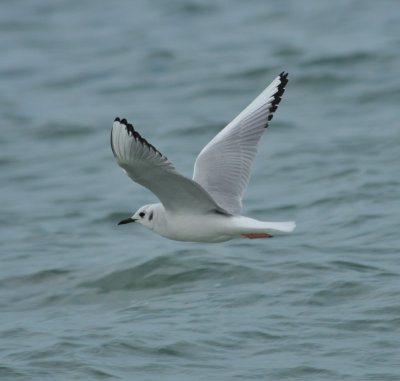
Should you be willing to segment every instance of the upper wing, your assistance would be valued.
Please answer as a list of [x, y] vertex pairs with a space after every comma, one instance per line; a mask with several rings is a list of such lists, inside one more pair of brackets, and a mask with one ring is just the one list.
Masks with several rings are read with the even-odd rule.
[[200, 184], [213, 198], [218, 204], [232, 214], [239, 214], [242, 207], [241, 200], [249, 180], [251, 166], [257, 151], [257, 145], [260, 138], [277, 108], [288, 82], [287, 73], [282, 72], [258, 97], [208, 143], [200, 153], [195, 162], [193, 179]]
[[111, 147], [118, 164], [124, 169], [128, 176], [136, 182], [147, 188], [157, 196], [164, 206], [166, 210], [177, 212], [184, 211], [189, 211], [193, 213], [203, 213], [214, 210], [223, 213], [227, 212], [219, 207], [209, 194], [196, 182], [178, 173], [170, 161], [136, 132], [131, 124], [127, 123], [126, 119], [122, 119], [116, 118], [111, 133]]

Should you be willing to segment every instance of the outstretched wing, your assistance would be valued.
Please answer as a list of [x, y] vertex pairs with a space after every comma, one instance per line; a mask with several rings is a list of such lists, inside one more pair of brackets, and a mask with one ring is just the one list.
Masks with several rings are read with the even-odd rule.
[[208, 143], [200, 153], [195, 162], [193, 179], [205, 189], [221, 207], [233, 214], [239, 214], [242, 208], [241, 200], [248, 183], [252, 163], [256, 154], [259, 140], [277, 108], [288, 82], [287, 73], [282, 72], [258, 97]]
[[216, 211], [222, 213], [226, 213], [198, 183], [178, 173], [170, 161], [136, 132], [132, 125], [128, 123], [125, 119], [116, 118], [111, 133], [111, 147], [118, 163], [125, 171], [128, 176], [136, 182], [147, 188], [157, 196], [164, 206], [165, 209], [176, 213], [189, 211], [192, 213], [206, 213], [212, 211]]

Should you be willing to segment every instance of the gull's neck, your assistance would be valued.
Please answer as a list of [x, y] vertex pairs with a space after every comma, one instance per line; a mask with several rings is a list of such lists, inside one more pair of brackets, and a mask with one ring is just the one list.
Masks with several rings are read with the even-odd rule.
[[156, 203], [158, 204], [154, 204], [154, 210], [153, 208], [154, 213], [152, 230], [157, 233], [161, 235], [164, 235], [162, 234], [166, 229], [168, 224], [167, 222], [167, 218], [165, 210], [162, 204], [160, 203]]

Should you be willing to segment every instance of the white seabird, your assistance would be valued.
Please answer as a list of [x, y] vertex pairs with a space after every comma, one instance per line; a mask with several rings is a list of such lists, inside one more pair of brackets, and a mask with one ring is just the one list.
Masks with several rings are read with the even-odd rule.
[[143, 138], [126, 119], [115, 118], [111, 133], [111, 147], [118, 163], [132, 180], [147, 188], [157, 196], [161, 203], [148, 204], [139, 208], [132, 217], [122, 220], [119, 224], [138, 222], [161, 236], [177, 241], [211, 242], [221, 242], [241, 237], [254, 238], [267, 238], [276, 232], [292, 232], [295, 227], [295, 222], [265, 222], [239, 215], [242, 208], [242, 197], [249, 180], [251, 166], [257, 151], [257, 145], [261, 136], [271, 120], [285, 90], [288, 73], [282, 72], [261, 94], [203, 148], [196, 160], [194, 167], [193, 180], [181, 175], [167, 158]]

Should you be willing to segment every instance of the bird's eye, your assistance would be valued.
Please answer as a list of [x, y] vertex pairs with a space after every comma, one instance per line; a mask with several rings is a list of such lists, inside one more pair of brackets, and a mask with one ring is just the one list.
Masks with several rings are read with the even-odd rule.
[[139, 215], [142, 219], [145, 215], [145, 213], [144, 212], [140, 212]]

